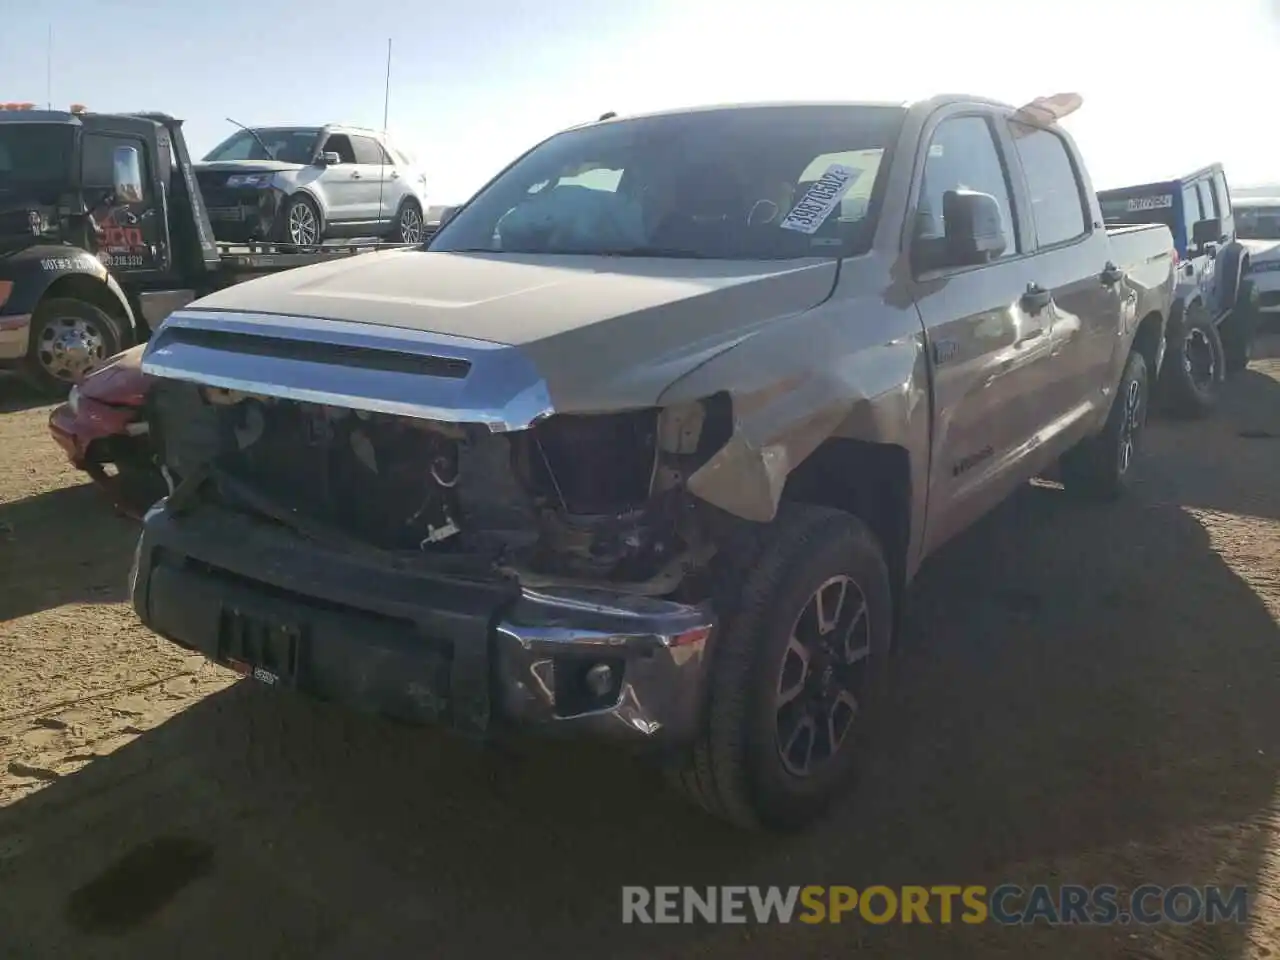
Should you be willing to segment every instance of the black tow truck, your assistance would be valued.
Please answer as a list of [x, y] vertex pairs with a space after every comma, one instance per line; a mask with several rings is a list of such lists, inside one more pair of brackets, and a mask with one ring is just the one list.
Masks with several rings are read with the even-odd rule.
[[265, 274], [389, 246], [353, 243], [301, 250], [275, 245], [230, 246], [215, 239], [179, 120], [158, 112], [98, 114], [75, 107], [68, 111], [44, 111], [0, 108], [0, 369], [17, 369], [42, 392], [58, 396], [117, 352], [148, 339], [152, 330], [172, 311], [210, 292]]

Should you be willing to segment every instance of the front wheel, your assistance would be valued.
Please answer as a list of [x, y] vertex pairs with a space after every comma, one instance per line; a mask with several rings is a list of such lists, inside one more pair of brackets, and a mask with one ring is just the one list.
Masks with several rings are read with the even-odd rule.
[[124, 328], [121, 321], [91, 303], [73, 298], [56, 297], [40, 302], [32, 318], [30, 340], [25, 366], [26, 378], [43, 394], [52, 397], [64, 397], [71, 387], [124, 347]]
[[289, 199], [282, 213], [280, 237], [281, 242], [294, 246], [299, 252], [311, 252], [319, 248], [323, 238], [323, 226], [318, 208], [309, 197], [299, 194]]
[[1116, 498], [1128, 488], [1146, 424], [1149, 388], [1147, 368], [1143, 356], [1135, 350], [1129, 355], [1105, 425], [1101, 433], [1082, 441], [1060, 458], [1060, 474], [1064, 486], [1069, 493], [1090, 499], [1107, 500]]
[[1252, 355], [1252, 346], [1259, 320], [1256, 287], [1251, 279], [1241, 279], [1237, 299], [1230, 315], [1221, 324], [1220, 333], [1224, 356], [1225, 371], [1228, 376], [1236, 374], [1246, 369]]
[[870, 530], [857, 518], [828, 508], [785, 504], [774, 522], [758, 530], [751, 548], [732, 552], [737, 561], [754, 555], [749, 567], [726, 575], [715, 607], [722, 618], [712, 645], [707, 704], [697, 741], [670, 771], [675, 785], [711, 814], [747, 829], [802, 827], [818, 817], [849, 783], [890, 643], [892, 618], [890, 581], [882, 548]]

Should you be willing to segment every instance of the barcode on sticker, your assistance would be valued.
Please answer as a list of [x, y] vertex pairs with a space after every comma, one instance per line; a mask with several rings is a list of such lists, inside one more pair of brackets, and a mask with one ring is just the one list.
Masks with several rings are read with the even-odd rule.
[[857, 168], [840, 164], [832, 164], [809, 188], [802, 198], [780, 223], [781, 228], [808, 234], [815, 233], [839, 204], [851, 186], [858, 178], [862, 171]]

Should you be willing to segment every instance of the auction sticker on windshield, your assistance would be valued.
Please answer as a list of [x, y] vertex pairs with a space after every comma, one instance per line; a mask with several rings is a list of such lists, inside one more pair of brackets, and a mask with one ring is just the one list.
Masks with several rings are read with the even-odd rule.
[[812, 235], [820, 228], [862, 172], [859, 168], [833, 163], [810, 187], [803, 197], [779, 224], [782, 228]]

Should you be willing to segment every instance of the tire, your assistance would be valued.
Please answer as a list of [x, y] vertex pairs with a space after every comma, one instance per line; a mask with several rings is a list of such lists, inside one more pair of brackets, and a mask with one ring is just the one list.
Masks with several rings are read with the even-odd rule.
[[[314, 201], [304, 194], [296, 194], [287, 201], [281, 213], [279, 233], [279, 242], [293, 246], [300, 252], [310, 252], [318, 249], [324, 238], [325, 227], [318, 208]], [[311, 224], [310, 230], [306, 230], [306, 224]]]
[[[795, 829], [811, 823], [845, 789], [855, 772], [855, 762], [880, 693], [891, 636], [893, 611], [889, 576], [883, 550], [872, 532], [854, 516], [828, 508], [784, 504], [774, 522], [755, 529], [748, 540], [723, 553], [730, 558], [718, 568], [714, 602], [721, 619], [711, 646], [707, 698], [699, 732], [692, 746], [668, 768], [669, 779], [680, 791], [712, 815], [745, 829]], [[818, 648], [811, 599], [824, 582], [826, 599], [834, 606], [836, 592], [843, 584], [845, 604], [839, 612], [840, 624], [850, 624], [846, 638], [868, 654], [849, 667]], [[828, 700], [840, 706], [826, 713], [847, 730], [833, 752], [813, 737], [817, 729], [796, 733], [809, 697], [834, 682], [838, 688], [843, 674], [861, 709], [850, 717], [848, 701], [827, 690]], [[790, 641], [796, 631], [813, 650], [804, 668]], [[779, 692], [796, 692], [802, 673], [814, 686], [778, 708]], [[798, 773], [806, 742], [811, 756], [807, 775]], [[810, 668], [815, 659], [826, 660], [821, 674]], [[780, 746], [784, 739], [792, 748], [789, 761]]]
[[1112, 500], [1121, 495], [1131, 483], [1132, 468], [1146, 422], [1150, 389], [1146, 363], [1141, 354], [1135, 350], [1128, 357], [1106, 422], [1102, 432], [1081, 442], [1060, 458], [1060, 478], [1068, 493], [1085, 499]]
[[425, 238], [425, 223], [421, 206], [414, 198], [404, 200], [397, 213], [390, 237], [393, 242], [400, 243], [421, 243]]
[[1225, 364], [1222, 342], [1208, 310], [1198, 302], [1188, 307], [1181, 318], [1171, 321], [1168, 337], [1168, 350], [1160, 380], [1161, 399], [1172, 414], [1185, 418], [1196, 418], [1208, 415], [1216, 404], [1219, 386], [1223, 379]]
[[125, 329], [122, 321], [89, 302], [71, 298], [55, 297], [41, 301], [32, 317], [29, 348], [24, 367], [25, 378], [42, 394], [54, 398], [65, 397], [71, 386], [125, 346]]
[[1231, 376], [1245, 370], [1252, 356], [1252, 347], [1259, 321], [1256, 290], [1252, 280], [1242, 279], [1239, 285], [1237, 299], [1230, 315], [1220, 325], [1219, 332], [1223, 350], [1225, 375]]

